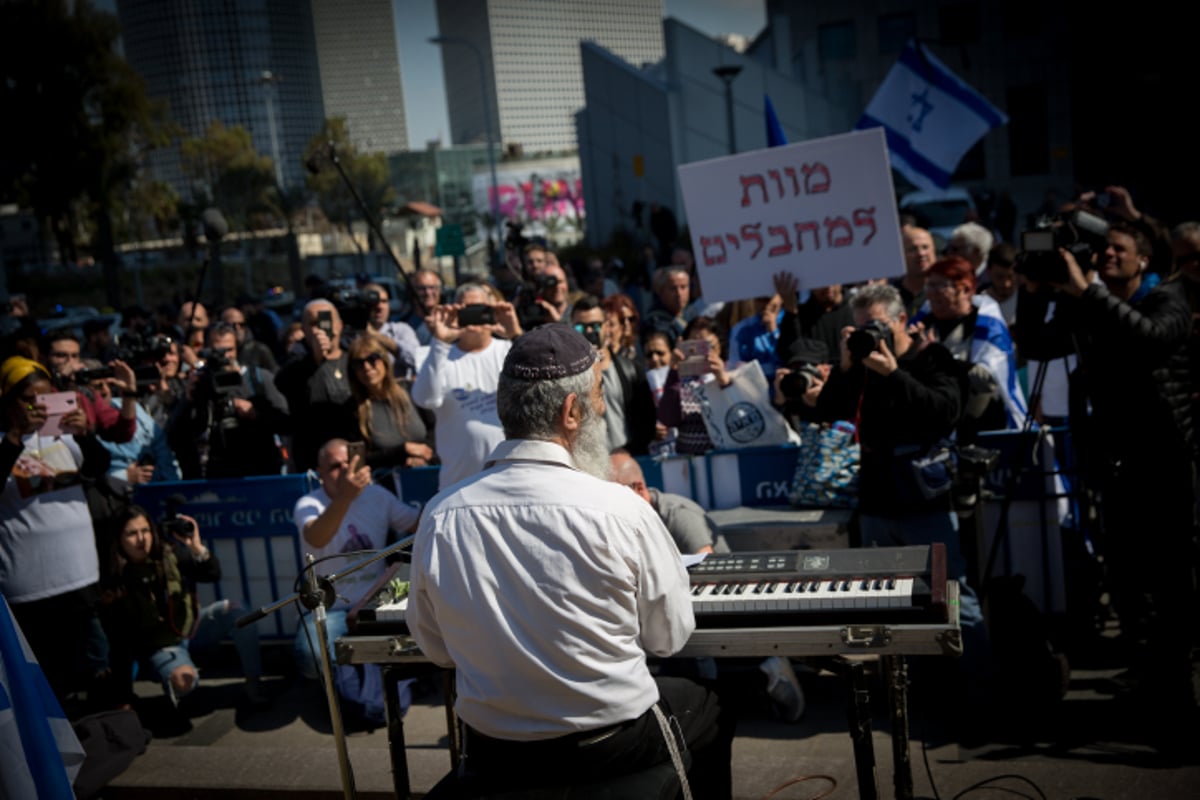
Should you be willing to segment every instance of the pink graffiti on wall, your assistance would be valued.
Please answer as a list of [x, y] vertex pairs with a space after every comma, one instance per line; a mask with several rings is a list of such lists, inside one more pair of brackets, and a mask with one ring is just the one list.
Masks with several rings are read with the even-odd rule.
[[[520, 216], [529, 219], [541, 219], [552, 216], [567, 217], [584, 217], [584, 202], [581, 178], [576, 178], [570, 181], [566, 179], [548, 179], [541, 182], [541, 196], [537, 197], [533, 181], [502, 183], [498, 186], [498, 203], [500, 214], [505, 217]], [[488, 186], [488, 200], [490, 205], [492, 198], [491, 190]]]

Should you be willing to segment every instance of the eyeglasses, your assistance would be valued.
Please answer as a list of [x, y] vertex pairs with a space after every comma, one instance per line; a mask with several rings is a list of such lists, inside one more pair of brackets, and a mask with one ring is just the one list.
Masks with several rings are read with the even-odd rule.
[[926, 293], [940, 292], [944, 292], [953, 294], [957, 294], [961, 289], [957, 284], [945, 281], [933, 280], [928, 280], [925, 285]]
[[599, 331], [602, 329], [603, 323], [597, 322], [591, 322], [589, 323], [577, 323], [573, 326], [576, 331], [580, 333], [585, 333], [589, 331]]
[[384, 360], [384, 356], [379, 352], [372, 352], [361, 358], [357, 358], [351, 359], [351, 364], [357, 367], [368, 363], [374, 366], [379, 364]]

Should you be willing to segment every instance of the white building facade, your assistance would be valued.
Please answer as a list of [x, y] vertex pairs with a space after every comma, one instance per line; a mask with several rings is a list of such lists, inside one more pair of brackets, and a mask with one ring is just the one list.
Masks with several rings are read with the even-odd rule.
[[[481, 143], [487, 140], [484, 106], [490, 110], [493, 136], [506, 147], [519, 146], [526, 154], [575, 150], [577, 143], [573, 115], [584, 104], [580, 41], [593, 41], [632, 64], [655, 63], [663, 58], [663, 0], [444, 0], [437, 0], [438, 33], [447, 40], [441, 48], [452, 141], [456, 144]], [[483, 77], [476, 54], [482, 59]]]
[[[590, 246], [603, 247], [617, 229], [635, 230], [634, 204], [640, 202], [645, 210], [653, 202], [671, 209], [682, 226], [686, 221], [676, 171], [678, 165], [729, 155], [728, 118], [732, 112], [735, 149], [740, 152], [765, 148], [764, 96], [769, 96], [790, 142], [829, 134], [849, 110], [804, 88], [800, 83], [672, 18], [662, 23], [666, 52], [661, 64], [639, 69], [589, 41], [581, 45], [586, 107], [576, 115], [584, 196], [588, 213], [587, 238]], [[727, 106], [725, 84], [712, 70], [722, 66], [737, 66], [742, 69], [732, 81], [732, 106]]]

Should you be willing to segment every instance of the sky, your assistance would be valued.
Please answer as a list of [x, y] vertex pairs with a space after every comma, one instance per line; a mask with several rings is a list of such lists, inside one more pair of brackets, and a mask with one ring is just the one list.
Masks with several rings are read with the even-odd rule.
[[[449, 144], [449, 126], [444, 93], [440, 48], [426, 41], [437, 34], [435, 0], [393, 0], [397, 23], [397, 35], [407, 122], [409, 148], [415, 150], [424, 149], [426, 141], [441, 138], [444, 144]], [[765, 0], [665, 0], [666, 14], [679, 20], [702, 32], [712, 36], [725, 33], [734, 33], [754, 38], [765, 25]]]

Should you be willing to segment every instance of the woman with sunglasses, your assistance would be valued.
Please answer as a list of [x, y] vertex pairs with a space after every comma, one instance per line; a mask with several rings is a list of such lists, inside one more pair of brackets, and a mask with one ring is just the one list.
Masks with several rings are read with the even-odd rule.
[[435, 453], [429, 444], [430, 430], [405, 389], [394, 377], [391, 360], [375, 335], [362, 334], [353, 341], [349, 349], [349, 383], [355, 400], [359, 432], [367, 446], [366, 461], [371, 468], [427, 466], [435, 462]]

